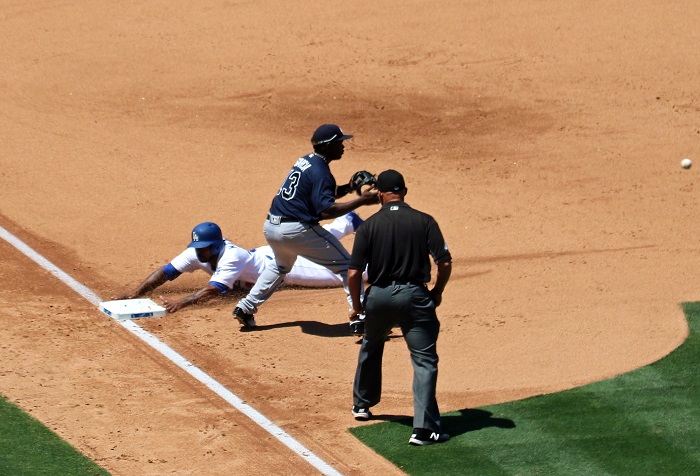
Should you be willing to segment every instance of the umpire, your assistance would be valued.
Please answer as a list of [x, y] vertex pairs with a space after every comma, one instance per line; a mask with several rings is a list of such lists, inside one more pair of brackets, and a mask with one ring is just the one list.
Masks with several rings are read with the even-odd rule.
[[[410, 207], [404, 200], [407, 190], [403, 176], [395, 170], [387, 170], [378, 175], [377, 187], [382, 208], [362, 224], [356, 232], [349, 268], [348, 284], [354, 306], [350, 317], [365, 313], [365, 333], [360, 350], [353, 388], [353, 415], [358, 421], [371, 419], [369, 408], [380, 402], [382, 378], [382, 358], [386, 337], [396, 325], [400, 326], [410, 354], [414, 372], [413, 383], [414, 405], [413, 433], [409, 440], [409, 444], [422, 446], [447, 441], [450, 435], [442, 433], [440, 415], [435, 395], [438, 370], [438, 358], [436, 344], [440, 326], [436, 313], [451, 272], [451, 256], [437, 223], [431, 216]], [[363, 271], [368, 264], [368, 288], [365, 295], [364, 310], [360, 303]], [[429, 291], [425, 284], [430, 281], [431, 255], [436, 264], [437, 272], [435, 285]]]

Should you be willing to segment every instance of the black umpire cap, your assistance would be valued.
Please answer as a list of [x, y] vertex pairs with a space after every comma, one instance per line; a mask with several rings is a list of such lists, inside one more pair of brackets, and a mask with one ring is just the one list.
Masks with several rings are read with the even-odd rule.
[[383, 192], [399, 192], [405, 189], [405, 184], [403, 176], [395, 170], [389, 169], [379, 174], [376, 186], [377, 190]]
[[334, 124], [325, 124], [318, 127], [311, 138], [311, 143], [315, 145], [328, 143], [334, 141], [343, 141], [351, 138], [354, 136], [344, 134], [340, 127]]

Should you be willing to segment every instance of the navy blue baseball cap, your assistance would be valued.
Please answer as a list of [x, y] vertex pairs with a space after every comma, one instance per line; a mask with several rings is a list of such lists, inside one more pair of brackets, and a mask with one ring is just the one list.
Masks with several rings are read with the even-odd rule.
[[397, 171], [390, 169], [378, 174], [376, 186], [377, 190], [383, 192], [398, 192], [405, 189], [405, 184], [403, 176]]
[[314, 145], [329, 143], [333, 141], [342, 141], [354, 137], [351, 135], [344, 134], [340, 127], [334, 124], [325, 124], [318, 127], [311, 138], [311, 143]]
[[220, 245], [223, 241], [222, 231], [217, 224], [210, 222], [203, 222], [193, 228], [192, 233], [192, 242], [187, 246], [190, 248], [205, 248], [212, 245]]

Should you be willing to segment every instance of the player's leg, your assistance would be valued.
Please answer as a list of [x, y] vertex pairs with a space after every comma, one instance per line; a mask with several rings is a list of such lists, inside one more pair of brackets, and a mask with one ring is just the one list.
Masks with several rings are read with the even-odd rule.
[[267, 241], [274, 253], [275, 259], [267, 265], [246, 297], [240, 300], [236, 307], [240, 309], [247, 314], [254, 314], [259, 306], [269, 298], [284, 280], [285, 276], [292, 268], [297, 257], [295, 247], [288, 244], [288, 238], [303, 231], [306, 227], [298, 223], [282, 223], [277, 226], [265, 221], [264, 232]]
[[[292, 269], [285, 277], [284, 284], [309, 287], [342, 287], [347, 285], [347, 274], [344, 276], [337, 274], [325, 267], [317, 264], [299, 255]], [[352, 308], [352, 300], [349, 294], [346, 295], [350, 311]], [[352, 331], [356, 335], [361, 335], [362, 328]], [[366, 271], [363, 279], [366, 281]], [[364, 293], [361, 289], [361, 297]], [[346, 281], [343, 281], [344, 277]]]
[[317, 225], [310, 228], [303, 236], [298, 251], [300, 255], [313, 262], [327, 268], [339, 276], [342, 281], [344, 290], [346, 294], [350, 308], [352, 308], [352, 303], [347, 283], [347, 275], [350, 258], [350, 254], [335, 236], [327, 230]]
[[296, 243], [298, 254], [312, 262], [329, 269], [336, 274], [347, 273], [350, 259], [350, 254], [335, 236], [331, 232], [318, 225], [309, 228]]
[[358, 227], [363, 222], [362, 218], [353, 211], [352, 211], [347, 214], [337, 218], [331, 223], [323, 225], [323, 228], [327, 230], [338, 239], [341, 239], [346, 236], [355, 232]]
[[347, 273], [350, 259], [350, 254], [335, 236], [331, 232], [318, 225], [309, 227], [296, 244], [299, 255], [304, 257], [310, 261], [327, 268], [338, 275], [342, 272]]
[[[314, 262], [299, 255], [290, 272], [285, 276], [285, 283], [292, 285], [314, 287], [339, 287], [343, 285], [343, 281], [341, 277], [325, 266]], [[339, 240], [348, 235], [353, 233], [363, 221], [354, 211], [337, 218], [331, 223], [321, 226]], [[267, 254], [273, 257], [272, 247], [267, 246], [255, 248], [254, 253], [263, 254]]]
[[342, 279], [339, 275], [334, 273], [329, 269], [313, 262], [301, 256], [299, 256], [291, 270], [285, 277], [285, 283], [292, 285], [312, 287], [339, 287], [343, 285]]

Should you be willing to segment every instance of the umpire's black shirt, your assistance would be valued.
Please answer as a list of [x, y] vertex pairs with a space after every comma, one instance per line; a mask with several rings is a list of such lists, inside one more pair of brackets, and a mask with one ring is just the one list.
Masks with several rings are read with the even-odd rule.
[[385, 203], [380, 210], [369, 218], [357, 229], [349, 268], [362, 271], [368, 265], [368, 283], [375, 285], [385, 285], [393, 281], [408, 283], [426, 283], [430, 281], [430, 255], [437, 264], [451, 260], [451, 256], [437, 222], [429, 215], [414, 209], [401, 200]]

